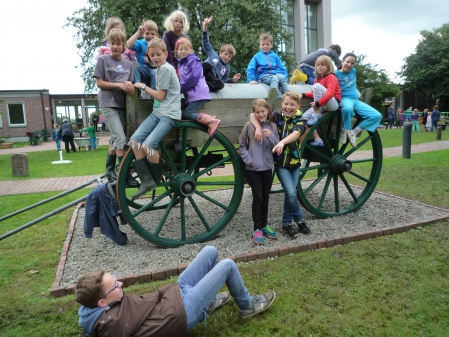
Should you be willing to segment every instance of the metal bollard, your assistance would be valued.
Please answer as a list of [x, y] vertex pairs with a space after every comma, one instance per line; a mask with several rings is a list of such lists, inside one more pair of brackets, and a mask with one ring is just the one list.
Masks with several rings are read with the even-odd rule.
[[442, 128], [443, 127], [439, 126], [437, 128], [436, 136], [436, 140], [441, 140], [442, 132]]
[[411, 157], [411, 134], [412, 124], [408, 122], [404, 123], [403, 137], [402, 156], [403, 158], [410, 159]]

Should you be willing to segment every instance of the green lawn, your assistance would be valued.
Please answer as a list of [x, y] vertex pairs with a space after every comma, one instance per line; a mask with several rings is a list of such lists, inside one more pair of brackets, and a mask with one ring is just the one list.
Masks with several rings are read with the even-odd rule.
[[[278, 295], [274, 304], [267, 312], [246, 320], [239, 319], [236, 304], [232, 301], [190, 332], [190, 336], [449, 336], [449, 275], [447, 271], [449, 256], [449, 220], [408, 232], [313, 252], [307, 252], [252, 264], [239, 266], [250, 292], [261, 292], [267, 289], [274, 289]], [[49, 293], [73, 208], [50, 218], [0, 242], [0, 336], [78, 336], [77, 319], [78, 306], [73, 296], [50, 298]], [[449, 164], [449, 150], [414, 154], [411, 159], [405, 160], [399, 157], [385, 159], [378, 189], [384, 191], [438, 206], [448, 208], [449, 194], [447, 171]], [[86, 193], [80, 190], [72, 197], [64, 198], [0, 223], [0, 233], [3, 234]], [[22, 196], [0, 197], [0, 216], [55, 194], [57, 192]], [[153, 291], [156, 287], [175, 281], [175, 279], [129, 287], [126, 291], [138, 294]], [[102, 158], [105, 151], [81, 153]]]

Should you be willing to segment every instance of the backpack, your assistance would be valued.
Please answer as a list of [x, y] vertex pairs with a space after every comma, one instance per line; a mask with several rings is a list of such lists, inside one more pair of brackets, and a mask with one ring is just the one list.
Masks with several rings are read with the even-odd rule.
[[207, 86], [209, 87], [210, 92], [216, 92], [224, 88], [224, 82], [219, 79], [214, 75], [212, 66], [209, 62], [204, 62], [203, 64], [202, 62], [203, 70], [203, 74], [205, 78]]

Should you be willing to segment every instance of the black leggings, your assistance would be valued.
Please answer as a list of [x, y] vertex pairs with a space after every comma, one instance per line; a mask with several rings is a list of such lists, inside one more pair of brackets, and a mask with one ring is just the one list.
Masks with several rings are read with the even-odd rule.
[[260, 171], [251, 171], [247, 170], [248, 183], [250, 184], [252, 192], [253, 197], [252, 208], [252, 216], [254, 224], [254, 230], [261, 229], [267, 225], [268, 217], [269, 193], [271, 189], [272, 183], [272, 170]]

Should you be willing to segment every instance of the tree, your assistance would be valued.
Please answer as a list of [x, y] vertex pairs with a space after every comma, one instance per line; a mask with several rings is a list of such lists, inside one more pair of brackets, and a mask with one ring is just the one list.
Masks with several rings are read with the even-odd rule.
[[370, 105], [383, 114], [384, 110], [383, 102], [388, 98], [399, 96], [401, 91], [399, 85], [392, 82], [384, 69], [377, 69], [377, 64], [373, 65], [364, 62], [366, 56], [364, 54], [357, 56], [357, 62], [356, 66], [357, 74], [357, 87], [360, 90], [364, 88], [373, 88], [374, 90], [373, 96]]
[[[74, 12], [72, 16], [67, 18], [66, 26], [73, 26], [79, 30], [74, 36], [81, 60], [82, 76], [85, 86], [85, 92], [91, 92], [96, 89], [95, 82], [92, 76], [94, 68], [96, 50], [104, 39], [104, 28], [107, 17], [118, 16], [124, 21], [128, 37], [134, 33], [143, 19], [150, 18], [158, 24], [160, 37], [165, 30], [162, 24], [166, 16], [180, 7], [190, 16], [190, 28], [189, 35], [198, 56], [204, 60], [207, 56], [201, 54], [202, 20], [212, 15], [214, 19], [208, 30], [214, 49], [218, 51], [222, 44], [229, 43], [235, 47], [236, 55], [230, 63], [232, 76], [240, 71], [243, 81], [246, 77], [246, 68], [251, 58], [259, 49], [259, 43], [258, 38], [260, 34], [268, 31], [274, 36], [274, 50], [284, 41], [290, 41], [292, 35], [283, 28], [279, 0], [249, 0], [245, 1], [237, 0], [213, 0], [200, 3], [195, 0], [186, 0], [158, 2], [143, 0], [88, 0], [88, 7], [82, 8]], [[279, 53], [289, 71], [295, 67], [294, 57], [289, 54]]]
[[437, 99], [440, 99], [440, 110], [444, 107], [449, 107], [449, 77], [446, 75], [449, 74], [449, 24], [444, 24], [439, 28], [428, 31], [424, 30], [420, 32], [421, 38], [416, 48], [416, 52], [405, 58], [405, 62], [399, 74], [404, 80], [403, 88], [409, 91], [416, 90], [421, 95], [426, 96], [430, 106], [434, 104]]

